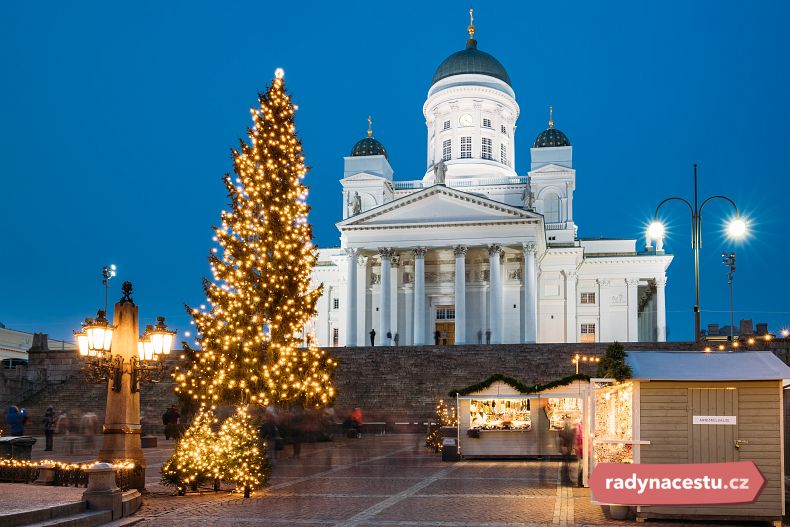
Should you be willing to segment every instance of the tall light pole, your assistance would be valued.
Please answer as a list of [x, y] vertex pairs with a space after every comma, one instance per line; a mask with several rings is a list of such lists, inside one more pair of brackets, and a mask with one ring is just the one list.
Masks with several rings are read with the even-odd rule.
[[669, 197], [660, 202], [655, 210], [654, 218], [648, 229], [648, 237], [660, 241], [657, 246], [662, 245], [665, 231], [664, 225], [658, 219], [659, 208], [666, 203], [672, 201], [680, 201], [687, 205], [691, 213], [692, 240], [692, 247], [694, 254], [695, 302], [694, 308], [695, 322], [695, 340], [699, 341], [701, 336], [700, 323], [700, 284], [699, 251], [702, 244], [702, 210], [707, 203], [715, 199], [719, 199], [729, 202], [735, 210], [735, 217], [728, 222], [728, 234], [734, 238], [742, 238], [746, 233], [746, 224], [740, 217], [737, 206], [733, 200], [728, 197], [721, 195], [711, 196], [699, 203], [698, 198], [698, 185], [697, 164], [694, 164], [694, 193], [693, 204], [684, 198], [678, 197]]
[[725, 265], [728, 266], [728, 280], [729, 292], [730, 314], [730, 332], [729, 339], [732, 343], [734, 339], [734, 332], [733, 328], [734, 324], [733, 283], [733, 276], [736, 269], [735, 265], [736, 261], [735, 253], [733, 252], [728, 253], [724, 252], [722, 254], [722, 260]]

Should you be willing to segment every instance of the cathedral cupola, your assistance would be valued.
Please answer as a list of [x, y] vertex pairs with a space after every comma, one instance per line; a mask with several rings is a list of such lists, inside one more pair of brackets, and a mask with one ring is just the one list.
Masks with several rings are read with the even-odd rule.
[[550, 105], [550, 111], [549, 128], [540, 133], [535, 140], [531, 148], [562, 147], [569, 147], [571, 144], [567, 136], [561, 131], [555, 128], [554, 129], [553, 113], [553, 109]]
[[367, 137], [364, 138], [356, 143], [352, 149], [351, 154], [353, 157], [382, 155], [386, 158], [389, 158], [386, 150], [382, 143], [373, 137], [372, 132], [372, 119], [369, 115], [368, 120], [368, 126]]
[[452, 54], [441, 63], [433, 76], [432, 85], [445, 78], [456, 75], [471, 74], [486, 75], [501, 80], [510, 86], [511, 82], [508, 74], [504, 67], [498, 60], [488, 53], [477, 49], [477, 41], [474, 37], [475, 29], [473, 22], [472, 11], [470, 8], [470, 24], [468, 28], [469, 38], [466, 43], [465, 49]]

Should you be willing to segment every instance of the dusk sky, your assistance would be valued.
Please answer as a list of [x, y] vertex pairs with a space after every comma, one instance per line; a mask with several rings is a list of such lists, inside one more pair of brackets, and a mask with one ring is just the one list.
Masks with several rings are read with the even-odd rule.
[[[0, 175], [0, 223], [3, 227], [0, 292], [0, 321], [9, 328], [71, 339], [71, 331], [104, 304], [100, 268], [113, 262], [119, 268], [109, 298], [118, 300], [122, 280], [132, 280], [143, 325], [161, 314], [182, 333], [190, 327], [182, 303], [200, 304], [212, 231], [227, 200], [221, 177], [232, 168], [229, 153], [250, 123], [249, 108], [282, 66], [287, 86], [299, 106], [297, 126], [311, 170], [307, 178], [316, 245], [337, 247], [343, 158], [366, 132], [368, 114], [372, 114], [374, 134], [388, 149], [396, 180], [420, 179], [426, 169], [426, 128], [421, 110], [435, 69], [446, 56], [465, 47], [469, 2], [257, 2], [13, 2], [5, 5], [0, 20]], [[774, 332], [790, 325], [788, 162], [790, 135], [790, 2], [679, 1], [675, 2], [488, 2], [474, 2], [479, 48], [494, 55], [507, 68], [521, 109], [516, 136], [516, 171], [525, 176], [529, 168], [529, 146], [547, 125], [549, 105], [553, 105], [556, 126], [571, 138], [577, 175], [573, 214], [581, 237], [630, 237], [644, 245], [644, 230], [659, 200], [672, 195], [692, 198], [692, 164], [700, 163], [700, 195], [727, 194], [748, 218], [750, 234], [746, 242], [732, 243], [723, 236], [724, 222], [733, 215], [724, 202], [706, 205], [701, 263], [703, 322], [729, 323], [726, 267], [720, 262], [723, 249], [736, 251], [735, 317], [767, 322]], [[693, 339], [693, 268], [689, 211], [677, 204], [663, 209], [669, 230], [665, 249], [676, 256], [668, 271], [667, 300], [668, 340]]]

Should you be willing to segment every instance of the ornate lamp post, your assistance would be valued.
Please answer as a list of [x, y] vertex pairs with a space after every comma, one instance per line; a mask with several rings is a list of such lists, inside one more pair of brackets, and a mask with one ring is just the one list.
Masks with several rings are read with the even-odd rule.
[[740, 218], [737, 206], [733, 200], [728, 197], [721, 195], [710, 196], [698, 204], [698, 187], [697, 164], [694, 164], [694, 193], [693, 204], [684, 198], [678, 197], [669, 197], [660, 202], [656, 208], [653, 221], [648, 228], [648, 240], [656, 240], [656, 251], [663, 251], [663, 240], [665, 232], [664, 225], [657, 219], [660, 207], [670, 201], [680, 201], [687, 205], [691, 213], [692, 241], [692, 247], [694, 254], [695, 302], [694, 308], [695, 320], [695, 338], [698, 342], [701, 336], [700, 325], [700, 304], [699, 295], [700, 283], [699, 260], [699, 250], [702, 244], [702, 210], [707, 203], [715, 199], [725, 200], [732, 205], [735, 211], [735, 217], [729, 221], [727, 230], [730, 238], [741, 238], [746, 235], [747, 227], [745, 221]]
[[122, 284], [123, 297], [114, 306], [113, 325], [108, 322], [104, 311], [99, 311], [95, 319], [86, 319], [80, 332], [75, 332], [79, 353], [85, 362], [82, 370], [86, 380], [92, 383], [108, 383], [105, 422], [103, 428], [103, 444], [98, 456], [98, 461], [109, 462], [120, 460], [133, 461], [143, 469], [136, 472], [130, 487], [140, 489], [145, 487], [145, 459], [141, 447], [140, 401], [139, 394], [140, 385], [160, 381], [165, 371], [164, 357], [171, 352], [175, 331], [168, 330], [163, 317], [159, 317], [156, 325], [147, 327], [143, 336], [139, 338], [138, 309], [131, 299], [132, 284], [127, 281]]

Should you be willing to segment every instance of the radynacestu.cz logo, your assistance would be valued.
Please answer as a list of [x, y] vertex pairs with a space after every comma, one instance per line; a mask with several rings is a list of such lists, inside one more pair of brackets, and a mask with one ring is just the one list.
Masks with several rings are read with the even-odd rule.
[[595, 501], [604, 503], [630, 505], [699, 505], [749, 503], [756, 500], [765, 483], [765, 479], [753, 462], [733, 462], [729, 463], [689, 464], [615, 464], [607, 463], [597, 465], [590, 477], [589, 484]]

